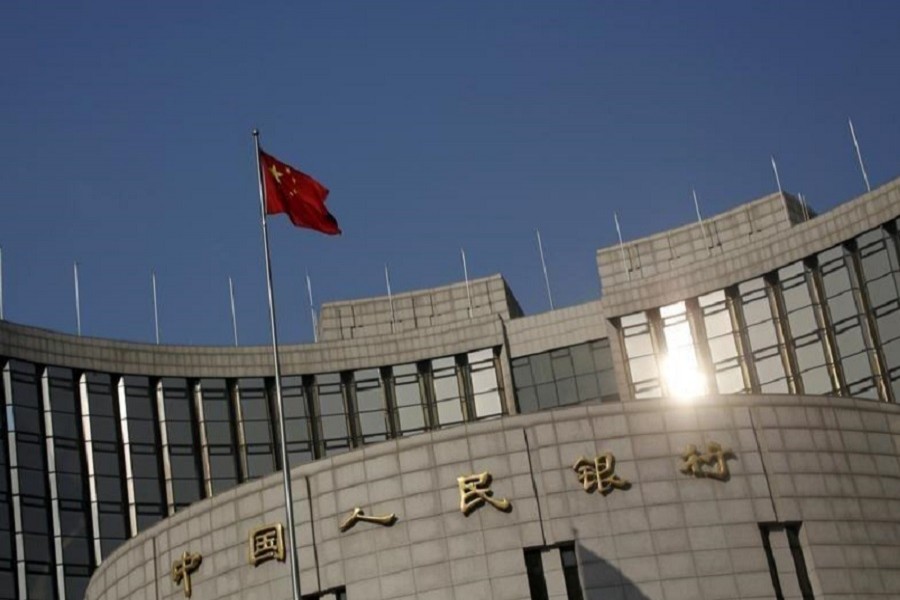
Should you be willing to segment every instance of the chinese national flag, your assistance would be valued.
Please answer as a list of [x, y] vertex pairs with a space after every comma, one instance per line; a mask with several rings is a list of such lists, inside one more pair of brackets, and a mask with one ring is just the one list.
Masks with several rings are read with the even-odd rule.
[[330, 235], [339, 235], [341, 231], [334, 216], [329, 213], [325, 205], [329, 190], [310, 176], [280, 161], [272, 156], [260, 151], [260, 159], [264, 180], [267, 214], [286, 213], [295, 226], [308, 228]]

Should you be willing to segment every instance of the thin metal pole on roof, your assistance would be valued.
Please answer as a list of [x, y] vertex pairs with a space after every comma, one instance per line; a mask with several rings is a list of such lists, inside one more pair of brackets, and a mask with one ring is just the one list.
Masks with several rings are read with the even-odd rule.
[[711, 248], [703, 219], [701, 215], [698, 199], [695, 188], [692, 188], [693, 199], [696, 213], [699, 225], [703, 234], [704, 242], [709, 252], [711, 252]]
[[471, 293], [467, 268], [466, 254], [463, 248], [460, 248], [462, 262], [464, 273], [468, 304], [468, 315], [471, 319], [473, 315], [473, 310]]
[[82, 333], [81, 324], [80, 293], [79, 286], [78, 265], [77, 261], [73, 263], [74, 285], [75, 297], [76, 319], [76, 332], [79, 337]]
[[625, 271], [629, 281], [631, 280], [630, 269], [629, 269], [623, 242], [619, 221], [616, 212], [614, 212], [614, 220], [617, 233], [624, 271]]
[[312, 326], [314, 338], [314, 342], [318, 342], [317, 329], [317, 317], [316, 312], [314, 306], [312, 290], [311, 285], [311, 280], [308, 271], [306, 273], [306, 280], [308, 295]]
[[156, 344], [159, 345], [160, 343], [159, 319], [158, 310], [157, 287], [156, 276], [155, 271], [152, 271], [152, 286], [153, 298], [154, 316], [155, 334]]
[[861, 154], [860, 147], [855, 132], [852, 120], [848, 118], [849, 126], [852, 138], [856, 151], [859, 164], [865, 183], [868, 192], [872, 191], [871, 190], [870, 184]]
[[553, 311], [554, 307], [547, 269], [542, 246], [540, 231], [536, 229], [536, 234], [540, 256], [542, 267], [550, 309]]
[[804, 195], [798, 193], [798, 198], [800, 202], [804, 217], [804, 220], [810, 220], [810, 215], [809, 210]]
[[774, 157], [775, 156], [771, 156], [771, 162], [776, 181], [779, 193], [783, 193], [783, 191], [777, 167]]
[[2, 264], [3, 266], [2, 259], [2, 247], [0, 247], [0, 320], [4, 320], [3, 301], [3, 271]]
[[392, 329], [395, 321], [394, 305], [393, 302], [388, 266], [385, 263], [384, 268], [385, 279], [390, 308], [391, 317], [391, 321]]
[[236, 321], [236, 316], [235, 301], [233, 283], [231, 276], [228, 277], [229, 289], [230, 303], [232, 322], [233, 329], [234, 345], [237, 346], [239, 345], [238, 337], [238, 333]]
[[263, 235], [271, 333], [275, 374], [276, 401], [278, 410], [279, 445], [282, 468], [282, 477], [289, 545], [288, 559], [290, 562], [293, 600], [301, 600], [299, 563], [298, 562], [298, 547], [296, 537], [290, 467], [290, 460], [286, 442], [286, 425], [282, 392], [280, 358], [278, 346], [274, 296], [266, 214], [266, 202], [260, 160], [259, 132], [255, 128], [252, 133], [254, 139], [262, 229]]

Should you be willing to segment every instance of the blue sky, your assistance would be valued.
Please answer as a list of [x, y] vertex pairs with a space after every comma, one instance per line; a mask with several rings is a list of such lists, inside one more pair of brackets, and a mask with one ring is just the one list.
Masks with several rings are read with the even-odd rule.
[[152, 342], [154, 336], [150, 272], [158, 274], [161, 332], [163, 343], [231, 344], [227, 278], [234, 278], [241, 343], [268, 343], [267, 307], [251, 128], [259, 127], [266, 150], [316, 177], [331, 189], [329, 205], [345, 233], [336, 238], [292, 228], [284, 216], [269, 220], [282, 341], [312, 341], [303, 273], [310, 271], [317, 303], [385, 294], [382, 265], [389, 264], [394, 293], [463, 280], [459, 249], [465, 247], [471, 277], [503, 273], [528, 314], [548, 309], [534, 231], [541, 230], [555, 303], [560, 307], [595, 299], [599, 293], [594, 250], [616, 242], [612, 213], [617, 210], [626, 240], [693, 221], [692, 186], [696, 187], [704, 213], [712, 214], [775, 191], [769, 156], [775, 154], [785, 190], [802, 193], [822, 212], [864, 191], [846, 124], [852, 115], [873, 186], [900, 175], [900, 3], [880, 2], [399, 2], [44, 2], [4, 3], [0, 10], [0, 226], [5, 317], [12, 321], [73, 333], [75, 326], [72, 262], [79, 261], [84, 335]]

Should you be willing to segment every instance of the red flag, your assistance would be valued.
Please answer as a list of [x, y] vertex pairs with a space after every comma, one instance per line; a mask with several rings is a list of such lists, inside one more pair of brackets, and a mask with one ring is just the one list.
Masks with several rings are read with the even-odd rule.
[[260, 150], [260, 158], [264, 181], [266, 202], [266, 214], [286, 213], [295, 226], [309, 228], [330, 235], [342, 234], [335, 217], [326, 210], [325, 203], [329, 190], [310, 176], [280, 161]]

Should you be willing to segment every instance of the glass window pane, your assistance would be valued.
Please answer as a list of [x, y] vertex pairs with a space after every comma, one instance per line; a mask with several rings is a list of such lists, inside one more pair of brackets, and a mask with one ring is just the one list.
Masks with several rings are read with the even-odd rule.
[[458, 369], [452, 356], [444, 358], [432, 360], [432, 376], [439, 427], [463, 422], [462, 395], [459, 388]]
[[186, 380], [178, 378], [164, 378], [161, 383], [164, 402], [165, 418], [164, 426], [166, 429], [175, 509], [186, 506], [201, 498], [203, 486], [199, 462], [199, 442], [196, 437], [193, 416], [191, 390]]
[[291, 467], [309, 462], [315, 457], [311, 441], [310, 423], [308, 416], [306, 390], [302, 376], [282, 377], [282, 395], [285, 413], [286, 443]]
[[418, 433], [425, 430], [426, 426], [425, 411], [425, 405], [421, 385], [421, 378], [416, 364], [395, 365], [392, 369], [392, 382], [400, 429], [399, 435], [408, 435]]
[[331, 455], [347, 451], [352, 446], [349, 433], [348, 416], [346, 411], [340, 373], [316, 375], [316, 387], [322, 439], [326, 455]]
[[471, 382], [474, 399], [475, 417], [478, 419], [501, 415], [503, 410], [493, 351], [490, 349], [469, 353], [468, 357]]
[[263, 378], [245, 378], [237, 381], [237, 391], [241, 409], [241, 413], [247, 457], [247, 474], [250, 479], [259, 478], [275, 471], [276, 465], [275, 444], [273, 427], [274, 423], [274, 417], [270, 412], [269, 395], [266, 382]]
[[234, 487], [238, 482], [238, 469], [237, 464], [238, 454], [234, 426], [237, 420], [233, 414], [231, 394], [228, 383], [221, 379], [200, 379], [200, 391], [202, 399], [203, 414], [208, 446], [210, 473], [213, 495]]
[[356, 405], [359, 414], [360, 432], [363, 444], [386, 440], [389, 436], [389, 429], [384, 390], [382, 385], [380, 371], [376, 369], [365, 369], [354, 372], [354, 385]]

